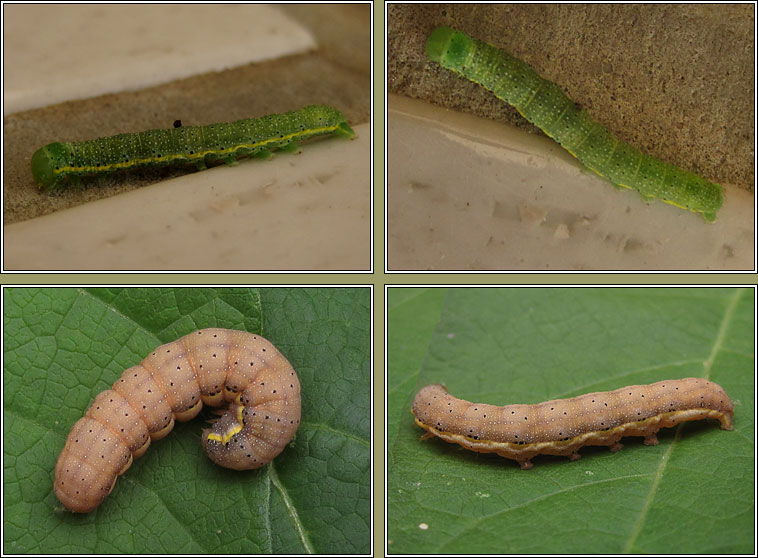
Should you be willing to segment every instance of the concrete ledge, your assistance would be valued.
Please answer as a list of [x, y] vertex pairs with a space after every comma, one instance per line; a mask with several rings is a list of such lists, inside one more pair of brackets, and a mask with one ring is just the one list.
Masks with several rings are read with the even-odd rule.
[[648, 203], [635, 191], [615, 189], [612, 184], [581, 167], [580, 163], [553, 141], [502, 124], [398, 96], [389, 97], [388, 134], [388, 268], [392, 270], [748, 270], [753, 268], [753, 196], [744, 190], [726, 185], [726, 199], [715, 224], [706, 224], [701, 216], [657, 201]]
[[370, 125], [355, 126], [358, 137], [352, 140], [333, 138], [306, 144], [298, 154], [277, 153], [270, 161], [246, 160], [233, 167], [220, 166], [38, 218], [6, 226], [4, 230], [5, 265], [7, 270], [209, 270], [368, 270], [370, 266], [370, 221], [371, 179]]

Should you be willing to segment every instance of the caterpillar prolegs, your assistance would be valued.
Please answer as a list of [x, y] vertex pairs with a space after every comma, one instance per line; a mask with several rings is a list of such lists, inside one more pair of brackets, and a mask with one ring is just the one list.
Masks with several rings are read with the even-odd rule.
[[634, 385], [607, 392], [595, 392], [568, 399], [551, 400], [532, 405], [514, 404], [501, 407], [482, 403], [473, 403], [453, 397], [442, 385], [429, 385], [421, 389], [414, 399], [412, 410], [416, 424], [427, 431], [423, 438], [437, 436], [446, 441], [480, 453], [493, 453], [518, 462], [522, 469], [531, 469], [531, 458], [541, 454], [567, 456], [574, 460], [580, 457], [578, 450], [585, 445], [608, 446], [613, 452], [621, 449], [620, 439], [626, 436], [643, 436], [647, 445], [656, 445], [659, 428], [675, 426], [682, 422], [710, 418], [719, 420], [722, 429], [733, 429], [733, 403], [721, 386], [701, 378], [676, 379], [645, 385]]
[[433, 30], [426, 43], [426, 55], [441, 66], [485, 87], [502, 100], [512, 105], [528, 120], [540, 128], [588, 168], [620, 187], [635, 189], [646, 199], [658, 198], [669, 204], [701, 214], [706, 221], [714, 221], [723, 197], [722, 187], [685, 170], [645, 154], [636, 148], [614, 137], [612, 133], [581, 110], [567, 97], [559, 86], [541, 77], [527, 64], [504, 51], [445, 26]]
[[268, 341], [261, 336], [242, 331], [212, 328], [199, 330], [159, 347], [138, 365], [127, 369], [111, 388], [99, 394], [81, 419], [74, 424], [58, 459], [55, 471], [54, 491], [64, 507], [75, 512], [91, 512], [110, 494], [118, 477], [130, 467], [134, 457], [143, 455], [152, 441], [162, 439], [172, 430], [176, 420], [187, 421], [197, 416], [204, 404], [215, 407], [228, 403], [228, 409], [210, 428], [203, 430], [202, 443], [210, 459], [224, 467], [240, 470], [259, 468], [271, 461], [287, 446], [298, 428], [301, 414], [300, 385], [296, 372], [286, 358]]
[[353, 136], [354, 132], [340, 111], [329, 106], [313, 105], [290, 112], [203, 126], [176, 126], [170, 129], [149, 130], [141, 133], [128, 133], [86, 141], [69, 143], [59, 142], [49, 144], [35, 152], [31, 160], [32, 175], [41, 189], [48, 191], [56, 189], [67, 179], [76, 181], [83, 177], [141, 167], [181, 164], [192, 164], [202, 171], [210, 163], [221, 161], [230, 165], [242, 157], [269, 157], [274, 150], [296, 151], [298, 142], [319, 136]]

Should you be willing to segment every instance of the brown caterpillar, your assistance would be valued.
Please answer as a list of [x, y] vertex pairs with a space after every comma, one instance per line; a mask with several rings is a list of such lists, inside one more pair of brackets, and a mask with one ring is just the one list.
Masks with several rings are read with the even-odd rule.
[[95, 509], [112, 490], [117, 478], [129, 468], [134, 458], [144, 454], [151, 442], [165, 437], [173, 428], [176, 420], [185, 421], [195, 418], [204, 404], [216, 407], [228, 402], [229, 407], [210, 429], [203, 429], [202, 443], [210, 459], [224, 467], [240, 470], [258, 468], [268, 463], [284, 449], [297, 431], [301, 414], [300, 385], [296, 372], [286, 358], [268, 341], [261, 336], [241, 331], [212, 328], [196, 331], [158, 348], [138, 365], [127, 369], [111, 388], [99, 394], [82, 418], [73, 425], [56, 465], [54, 490], [58, 498], [67, 509], [76, 512], [89, 512]]
[[572, 461], [581, 458], [577, 450], [586, 445], [608, 446], [614, 452], [623, 448], [619, 441], [623, 436], [643, 436], [645, 445], [657, 445], [656, 434], [660, 428], [674, 426], [681, 422], [710, 418], [719, 419], [722, 429], [732, 430], [733, 403], [720, 386], [701, 378], [687, 378], [678, 380], [668, 380], [646, 385], [635, 385], [608, 392], [597, 392], [566, 399], [552, 400], [532, 405], [513, 404], [502, 407], [465, 401], [451, 396], [441, 384], [429, 385], [421, 389], [415, 398], [412, 408], [416, 424], [427, 431], [421, 440], [434, 436], [480, 453], [493, 453], [518, 461], [522, 469], [532, 468], [531, 458], [539, 454], [568, 456]]

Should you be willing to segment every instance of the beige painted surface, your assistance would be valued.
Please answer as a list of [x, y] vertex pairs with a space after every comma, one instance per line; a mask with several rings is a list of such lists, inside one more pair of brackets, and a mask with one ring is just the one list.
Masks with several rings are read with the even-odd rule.
[[715, 224], [706, 224], [700, 216], [661, 202], [646, 203], [636, 191], [615, 189], [609, 182], [586, 170], [555, 142], [505, 125], [398, 96], [390, 96], [388, 122], [388, 264], [389, 270], [747, 270], [754, 266], [753, 194], [726, 184], [725, 202]]
[[169, 180], [116, 196], [5, 227], [4, 246], [6, 269], [13, 270], [366, 270], [370, 268], [370, 125], [356, 126], [357, 139], [332, 138], [306, 144], [298, 154], [277, 153], [270, 161], [248, 160], [232, 167], [223, 166]]
[[138, 89], [191, 76], [315, 49], [315, 39], [309, 31], [276, 7], [264, 5], [139, 5], [58, 5], [4, 5], [4, 113], [9, 113], [109, 93]]

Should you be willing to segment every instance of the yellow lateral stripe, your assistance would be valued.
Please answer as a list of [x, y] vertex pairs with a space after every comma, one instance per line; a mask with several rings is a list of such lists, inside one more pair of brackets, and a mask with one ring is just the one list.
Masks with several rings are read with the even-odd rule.
[[246, 148], [251, 149], [257, 147], [264, 146], [269, 143], [284, 141], [290, 139], [297, 139], [304, 136], [312, 135], [336, 131], [339, 127], [339, 124], [319, 128], [315, 128], [291, 133], [280, 138], [270, 138], [254, 143], [244, 144], [240, 144], [226, 150], [220, 151], [211, 149], [191, 155], [183, 154], [175, 154], [158, 157], [150, 157], [102, 166], [97, 167], [93, 166], [70, 166], [62, 167], [53, 171], [55, 175], [73, 172], [102, 172], [110, 170], [118, 170], [140, 165], [145, 164], [182, 159], [194, 160], [203, 158], [210, 154], [230, 154], [240, 149]]
[[704, 210], [692, 209], [691, 209], [683, 205], [677, 203], [671, 200], [668, 200], [664, 199], [663, 202], [677, 207], [685, 210], [689, 209], [693, 212], [701, 212]]
[[[663, 199], [661, 198], [663, 202], [685, 210], [689, 210], [694, 213], [704, 213], [704, 210], [696, 209], [689, 208], [685, 206], [670, 200]], [[635, 188], [626, 184], [620, 183], [616, 183], [609, 179], [610, 178], [597, 170], [591, 167], [587, 167], [591, 170], [603, 178], [610, 181], [612, 183], [624, 188], [637, 190]], [[566, 148], [567, 151], [581, 162], [577, 155], [572, 151], [570, 149]], [[647, 199], [655, 198], [655, 196], [646, 196], [642, 195]]]
[[[480, 444], [487, 447], [496, 448], [504, 448], [516, 450], [536, 449], [556, 445], [570, 446], [581, 440], [585, 440], [599, 433], [606, 435], [611, 435], [620, 431], [625, 431], [631, 426], [641, 426], [647, 421], [657, 418], [659, 422], [668, 417], [676, 417], [694, 411], [714, 411], [709, 409], [692, 408], [694, 409], [682, 409], [654, 415], [638, 421], [631, 421], [606, 430], [589, 431], [565, 440], [553, 440], [521, 444], [512, 442], [503, 442], [492, 440], [477, 439], [464, 435], [440, 430], [432, 426], [424, 424], [416, 416], [415, 421], [418, 426], [440, 437]], [[714, 416], [709, 418], [718, 418]]]

